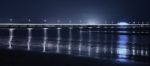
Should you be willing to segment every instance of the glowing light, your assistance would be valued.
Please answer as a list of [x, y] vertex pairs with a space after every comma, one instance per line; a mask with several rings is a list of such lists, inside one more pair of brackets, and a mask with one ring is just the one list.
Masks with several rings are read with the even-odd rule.
[[45, 19], [42, 21], [47, 22], [47, 20]]
[[118, 28], [127, 28], [129, 24], [126, 22], [120, 22], [116, 24], [119, 25]]
[[91, 20], [88, 20], [87, 24], [90, 25], [94, 25], [98, 24], [98, 21], [94, 19], [89, 19]]
[[120, 22], [116, 24], [120, 25], [128, 25], [128, 23], [126, 22]]
[[28, 22], [31, 22], [31, 19], [28, 19]]
[[11, 22], [14, 20], [11, 18], [8, 20]]

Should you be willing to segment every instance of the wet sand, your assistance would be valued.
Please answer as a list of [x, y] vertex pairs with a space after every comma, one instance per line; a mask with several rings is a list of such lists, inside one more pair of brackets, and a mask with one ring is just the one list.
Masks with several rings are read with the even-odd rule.
[[60, 54], [48, 53], [35, 52], [18, 50], [12, 50], [0, 49], [0, 64], [4, 66], [6, 65], [13, 66], [150, 66], [150, 64], [146, 62], [129, 62], [131, 61], [123, 62], [115, 60], [111, 60], [97, 59], [82, 57], [73, 56]]

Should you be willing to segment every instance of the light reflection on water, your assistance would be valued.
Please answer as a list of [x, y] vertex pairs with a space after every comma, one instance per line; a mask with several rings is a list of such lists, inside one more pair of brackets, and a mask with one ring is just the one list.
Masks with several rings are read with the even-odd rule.
[[119, 58], [127, 58], [127, 53], [128, 49], [127, 48], [128, 36], [126, 35], [118, 35], [118, 44], [117, 51], [119, 55]]
[[[50, 29], [45, 28], [40, 32], [44, 32], [42, 37], [31, 36], [35, 33], [32, 33], [31, 35], [31, 29], [27, 29], [29, 30], [29, 34], [26, 38], [26, 36], [22, 37], [22, 36], [13, 35], [12, 30], [10, 30], [10, 34], [8, 38], [8, 36], [4, 36], [0, 37], [0, 47], [5, 48], [10, 47], [13, 49], [20, 49], [32, 51], [38, 51], [50, 53], [54, 53], [71, 55], [78, 56], [95, 58], [100, 59], [102, 58], [107, 59], [122, 59], [126, 60], [129, 59], [134, 60], [134, 57], [138, 56], [143, 57], [149, 57], [149, 46], [150, 42], [149, 41], [149, 37], [145, 35], [138, 36], [136, 35], [131, 35], [113, 34], [106, 34], [98, 32], [91, 32], [90, 30], [86, 32], [82, 31], [82, 29], [80, 29], [79, 34], [79, 38], [74, 38], [74, 36], [72, 28], [69, 29], [68, 34], [61, 32], [62, 30], [61, 28], [57, 28], [56, 31], [59, 31], [55, 34], [57, 34], [57, 38], [54, 38], [48, 37], [49, 34], [52, 35], [54, 34], [48, 33], [48, 30]], [[63, 34], [65, 34], [69, 37], [68, 38], [64, 38], [60, 36]]]

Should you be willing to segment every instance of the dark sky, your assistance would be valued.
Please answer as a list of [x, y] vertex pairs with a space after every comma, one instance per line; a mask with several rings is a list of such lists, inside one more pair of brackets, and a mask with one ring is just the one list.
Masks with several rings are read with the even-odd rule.
[[150, 20], [150, 1], [148, 0], [0, 0], [0, 18], [9, 17], [15, 18], [20, 17], [28, 17], [47, 17], [51, 19], [69, 19], [73, 20], [88, 19], [93, 18], [101, 20], [128, 20], [126, 21], [135, 20], [143, 20], [147, 21]]

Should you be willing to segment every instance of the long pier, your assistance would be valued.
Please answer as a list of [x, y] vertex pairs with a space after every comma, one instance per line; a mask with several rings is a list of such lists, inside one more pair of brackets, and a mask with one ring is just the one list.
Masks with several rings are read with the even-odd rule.
[[107, 28], [111, 27], [109, 28], [113, 27], [111, 28], [118, 27], [122, 28], [120, 27], [124, 28], [125, 26], [125, 28], [136, 27], [150, 27], [150, 24], [126, 24], [122, 25], [116, 24], [42, 24], [38, 23], [36, 24], [30, 23], [32, 24], [29, 23], [25, 24], [27, 23], [23, 24], [20, 24], [16, 23], [18, 24], [10, 23], [0, 23], [0, 28], [40, 28], [53, 27], [99, 27], [97, 28], [105, 26], [107, 27], [105, 28], [109, 27]]
[[61, 29], [73, 30], [76, 29], [79, 31], [82, 31], [80, 30], [85, 31], [97, 32], [112, 33], [123, 33], [128, 34], [126, 33], [133, 34], [149, 34], [150, 32], [149, 33], [150, 28], [150, 24], [54, 24], [38, 23], [0, 23], [0, 28], [8, 28], [12, 29], [15, 28], [23, 28], [29, 30], [31, 30], [33, 28], [41, 28], [45, 30], [47, 30], [49, 28], [53, 29], [57, 29], [59, 31]]

